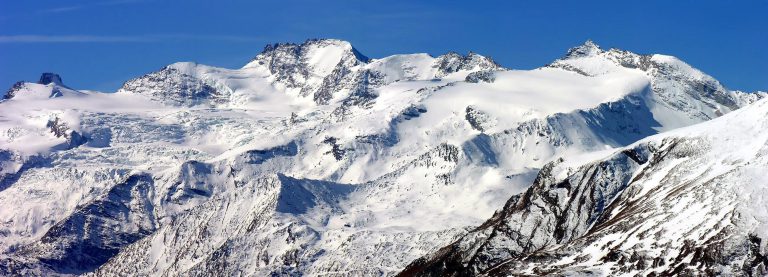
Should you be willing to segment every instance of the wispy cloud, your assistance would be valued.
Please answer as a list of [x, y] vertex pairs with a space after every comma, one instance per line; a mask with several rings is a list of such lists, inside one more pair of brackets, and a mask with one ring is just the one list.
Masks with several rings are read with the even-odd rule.
[[0, 36], [0, 43], [51, 43], [74, 42], [138, 42], [145, 41], [147, 40], [140, 37], [120, 36], [101, 36], [79, 35], [12, 35], [8, 36]]
[[65, 7], [60, 7], [44, 9], [38, 11], [38, 13], [44, 14], [55, 13], [61, 13], [73, 11], [78, 10], [82, 8], [82, 6], [69, 6]]
[[213, 41], [240, 42], [246, 42], [263, 41], [267, 38], [250, 36], [220, 35], [177, 34], [152, 34], [154, 35], [132, 36], [105, 36], [83, 35], [0, 35], [0, 43], [105, 43], [128, 42], [157, 42], [180, 41], [190, 40]]
[[18, 16], [25, 16], [32, 15], [67, 13], [95, 7], [104, 6], [126, 5], [153, 1], [155, 0], [112, 0], [110, 1], [100, 1], [96, 2], [65, 6], [44, 8], [42, 9], [19, 13], [14, 14], [16, 15], [0, 16], [0, 19], [9, 19], [14, 18]]
[[149, 2], [153, 0], [114, 0], [112, 1], [104, 1], [96, 3], [96, 5], [111, 5], [128, 4], [145, 2]]
[[163, 34], [159, 35], [150, 35], [146, 37], [159, 41], [182, 40], [196, 40], [217, 41], [240, 42], [263, 41], [269, 39], [264, 37], [250, 36], [226, 35], [210, 35], [188, 34]]

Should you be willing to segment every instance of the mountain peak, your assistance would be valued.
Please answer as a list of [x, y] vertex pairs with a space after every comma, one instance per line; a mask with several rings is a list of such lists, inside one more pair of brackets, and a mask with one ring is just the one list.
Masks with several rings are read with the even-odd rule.
[[299, 95], [313, 95], [318, 103], [325, 103], [332, 92], [337, 90], [330, 88], [340, 83], [343, 78], [354, 78], [353, 69], [360, 65], [369, 63], [369, 59], [356, 50], [349, 42], [335, 39], [310, 39], [300, 44], [290, 43], [282, 43], [267, 45], [263, 51], [242, 68], [249, 68], [262, 67], [268, 69], [275, 79], [287, 87], [293, 89], [300, 89]]
[[21, 81], [17, 82], [2, 96], [2, 100], [5, 100], [15, 98], [20, 95], [24, 95], [23, 98], [30, 99], [34, 99], [53, 98], [63, 96], [66, 94], [80, 94], [80, 92], [72, 89], [64, 85], [60, 76], [55, 73], [46, 72], [42, 74], [37, 82], [31, 82]]
[[599, 45], [598, 45], [590, 39], [589, 39], [583, 43], [584, 44], [569, 49], [566, 55], [566, 58], [573, 58], [580, 57], [593, 56], [599, 54], [603, 52]]
[[47, 73], [42, 73], [42, 74], [38, 82], [39, 84], [46, 85], [53, 83], [60, 86], [64, 86], [61, 78], [58, 74], [54, 73], [46, 72]]
[[452, 51], [437, 57], [436, 66], [439, 70], [438, 76], [442, 76], [462, 70], [471, 70], [475, 69], [488, 70], [493, 70], [502, 68], [500, 65], [490, 58], [481, 55], [471, 51], [466, 55], [462, 55]]
[[311, 38], [299, 44], [290, 42], [282, 42], [267, 44], [262, 52], [262, 53], [269, 52], [273, 51], [277, 49], [295, 47], [306, 47], [312, 45], [321, 45], [326, 46], [331, 45], [343, 48], [352, 48], [351, 43], [342, 40], [334, 39], [315, 38]]
[[368, 62], [370, 59], [354, 48], [350, 42], [338, 39], [316, 38], [309, 39], [300, 44], [292, 43], [279, 43], [269, 44], [265, 46], [262, 52], [258, 55], [256, 59], [260, 56], [269, 56], [277, 52], [287, 52], [285, 51], [300, 53], [304, 50], [312, 47], [327, 48], [334, 48], [346, 52], [351, 52], [356, 58], [362, 62]]
[[588, 39], [581, 45], [584, 46], [600, 49], [599, 45], [596, 44], [593, 40], [589, 39]]

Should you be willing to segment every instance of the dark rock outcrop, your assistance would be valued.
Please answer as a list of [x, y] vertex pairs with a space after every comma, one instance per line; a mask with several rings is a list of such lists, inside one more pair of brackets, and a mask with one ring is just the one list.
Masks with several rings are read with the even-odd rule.
[[120, 91], [127, 91], [147, 96], [165, 103], [175, 105], [190, 106], [208, 103], [222, 103], [226, 101], [228, 96], [228, 91], [217, 89], [205, 81], [195, 76], [185, 73], [178, 69], [172, 66], [168, 66], [156, 72], [150, 73], [127, 82], [121, 87]]
[[466, 78], [465, 79], [466, 82], [471, 83], [481, 83], [479, 82], [493, 83], [495, 80], [495, 75], [494, 71], [488, 70], [482, 70], [480, 71], [473, 72], [469, 74], [468, 74]]
[[440, 78], [446, 75], [463, 70], [470, 70], [474, 69], [487, 70], [492, 70], [501, 69], [501, 66], [492, 59], [488, 57], [482, 56], [473, 52], [470, 52], [466, 55], [461, 55], [455, 52], [450, 52], [436, 58], [437, 60], [435, 66], [438, 70], [436, 77]]
[[52, 73], [42, 73], [42, 74], [38, 82], [38, 84], [40, 84], [47, 85], [52, 83], [56, 85], [63, 86], [63, 83], [61, 78], [58, 74]]

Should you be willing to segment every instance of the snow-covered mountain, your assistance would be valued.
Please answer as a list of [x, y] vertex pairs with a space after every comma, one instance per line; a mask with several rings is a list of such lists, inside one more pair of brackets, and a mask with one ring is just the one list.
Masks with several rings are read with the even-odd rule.
[[649, 137], [624, 148], [556, 159], [541, 170], [532, 186], [525, 193], [511, 197], [502, 209], [479, 227], [455, 242], [411, 264], [401, 275], [442, 276], [459, 276], [478, 275], [501, 276], [551, 275], [560, 276], [588, 275], [611, 276], [768, 276], [768, 201], [768, 100], [762, 100], [754, 104], [711, 121]]
[[532, 70], [508, 70], [482, 55], [450, 53], [436, 57], [425, 54], [396, 55], [379, 59], [367, 58], [345, 41], [324, 39], [295, 44], [271, 44], [241, 69], [226, 69], [191, 63], [177, 63], [127, 82], [116, 94], [80, 91], [65, 87], [58, 75], [44, 75], [39, 83], [17, 82], [0, 104], [0, 205], [11, 208], [0, 210], [0, 273], [6, 274], [183, 275], [394, 275], [412, 261], [462, 237], [500, 210], [511, 196], [526, 191], [544, 166], [555, 160], [626, 146], [652, 135], [712, 119], [764, 98], [765, 94], [727, 90], [713, 78], [672, 57], [602, 49], [588, 41], [547, 66]]

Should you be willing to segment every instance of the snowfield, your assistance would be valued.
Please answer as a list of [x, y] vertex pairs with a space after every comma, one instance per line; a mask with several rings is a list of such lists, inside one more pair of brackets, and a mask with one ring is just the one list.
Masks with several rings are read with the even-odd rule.
[[[182, 61], [128, 81], [115, 94], [69, 89], [56, 74], [46, 74], [38, 83], [20, 82], [12, 87], [0, 104], [0, 204], [7, 208], [0, 209], [0, 274], [9, 275], [179, 276], [286, 275], [395, 275], [415, 260], [477, 233], [476, 227], [506, 211], [510, 197], [523, 197], [539, 184], [543, 169], [564, 158], [553, 170], [558, 179], [569, 178], [583, 166], [612, 156], [623, 147], [638, 148], [636, 141], [664, 132], [663, 136], [700, 129], [676, 129], [714, 119], [760, 100], [767, 94], [727, 90], [711, 77], [670, 56], [642, 55], [615, 49], [603, 50], [589, 40], [543, 68], [511, 71], [476, 53], [440, 55], [415, 54], [369, 59], [345, 41], [324, 39], [295, 44], [271, 44], [241, 69], [226, 69]], [[734, 138], [718, 138], [724, 153], [747, 153], [721, 162], [727, 164], [748, 162], [756, 146]], [[762, 204], [741, 209], [755, 218], [744, 226], [750, 230], [766, 226]], [[749, 185], [750, 194], [734, 194], [733, 206], [762, 200], [764, 188]], [[756, 183], [766, 179], [758, 162], [731, 184]], [[756, 128], [756, 123], [734, 115], [721, 126], [723, 130]], [[690, 210], [691, 226], [711, 222], [700, 211]], [[591, 260], [578, 266], [611, 272], [604, 264]], [[502, 261], [505, 256], [490, 251], [487, 260]], [[636, 197], [653, 195], [654, 189], [645, 186]], [[473, 267], [477, 274], [495, 264]], [[692, 201], [686, 209], [703, 210]], [[664, 182], [649, 177], [647, 182], [658, 185]], [[573, 235], [584, 234], [582, 224]]]

